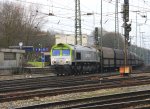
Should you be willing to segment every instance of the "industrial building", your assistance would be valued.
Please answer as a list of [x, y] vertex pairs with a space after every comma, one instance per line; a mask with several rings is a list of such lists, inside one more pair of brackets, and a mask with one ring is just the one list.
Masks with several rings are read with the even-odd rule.
[[[74, 34], [56, 34], [55, 37], [55, 44], [62, 43], [73, 44], [74, 46], [75, 42], [75, 38]], [[83, 34], [82, 37], [82, 45], [87, 46], [88, 44], [88, 36], [85, 34]], [[76, 40], [79, 41], [79, 38]]]
[[0, 74], [4, 74], [8, 73], [13, 72], [13, 70], [17, 68], [21, 68], [23, 63], [23, 59], [24, 61], [23, 56], [23, 55], [25, 52], [25, 50], [12, 49], [8, 49], [2, 48], [0, 50]]

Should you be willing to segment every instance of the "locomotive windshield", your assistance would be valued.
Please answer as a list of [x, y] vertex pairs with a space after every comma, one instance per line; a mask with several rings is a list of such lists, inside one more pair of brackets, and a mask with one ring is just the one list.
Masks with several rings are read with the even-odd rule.
[[53, 56], [60, 56], [60, 50], [53, 50], [52, 53]]
[[62, 56], [69, 56], [70, 54], [70, 50], [68, 49], [64, 49], [66, 50], [62, 50]]

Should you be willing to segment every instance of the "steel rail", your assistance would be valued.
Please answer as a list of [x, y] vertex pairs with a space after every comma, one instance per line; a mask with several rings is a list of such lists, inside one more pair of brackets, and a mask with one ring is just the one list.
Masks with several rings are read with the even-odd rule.
[[110, 95], [95, 97], [80, 99], [65, 101], [56, 102], [52, 103], [45, 103], [36, 105], [20, 107], [21, 108], [15, 108], [18, 109], [31, 109], [38, 108], [36, 109], [41, 108], [39, 109], [44, 108], [53, 108], [58, 107], [60, 108], [71, 109], [69, 108], [73, 109], [73, 108], [77, 109], [82, 108], [80, 109], [85, 108], [87, 109], [88, 107], [89, 109], [94, 108], [100, 108], [105, 109], [110, 108], [110, 109], [113, 107], [111, 106], [117, 105], [117, 107], [120, 107], [120, 104], [128, 104], [128, 106], [131, 106], [130, 102], [133, 106], [133, 103], [137, 105], [137, 103], [146, 104], [147, 104], [149, 100], [150, 102], [150, 99], [146, 100], [143, 100], [149, 98], [150, 98], [150, 90], [145, 90], [147, 91], [141, 91], [135, 92], [125, 93]]
[[41, 90], [26, 92], [13, 93], [5, 94], [0, 96], [0, 102], [2, 102], [16, 100], [28, 99], [34, 97], [52, 96], [60, 94], [64, 94], [68, 93], [79, 92], [92, 91], [100, 89], [112, 88], [123, 87], [131, 86], [140, 85], [150, 84], [150, 81], [143, 81], [145, 82], [137, 81], [132, 82], [134, 81], [129, 82], [131, 83], [119, 82], [121, 83], [114, 81], [109, 82], [111, 81], [107, 82], [106, 82], [102, 84], [103, 83], [91, 84], [76, 86], [69, 87], [57, 88], [49, 89], [45, 90]]

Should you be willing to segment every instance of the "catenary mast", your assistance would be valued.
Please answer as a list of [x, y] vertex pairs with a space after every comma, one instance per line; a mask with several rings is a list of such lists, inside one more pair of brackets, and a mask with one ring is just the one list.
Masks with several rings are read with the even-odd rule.
[[[81, 25], [81, 17], [80, 4], [80, 0], [75, 0], [75, 44], [78, 44], [82, 45], [82, 38]], [[79, 39], [79, 40], [78, 41], [78, 39]]]

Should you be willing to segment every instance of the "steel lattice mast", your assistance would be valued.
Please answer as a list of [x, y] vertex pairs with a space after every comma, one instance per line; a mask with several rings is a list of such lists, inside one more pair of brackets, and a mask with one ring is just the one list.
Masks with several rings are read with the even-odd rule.
[[115, 7], [115, 36], [117, 37], [114, 37], [114, 48], [118, 48], [119, 50], [119, 37], [116, 36], [119, 36], [119, 25], [118, 12], [118, 0], [116, 0]]
[[[82, 45], [82, 38], [81, 25], [81, 17], [80, 4], [80, 0], [75, 0], [75, 44], [79, 44]], [[78, 40], [79, 38], [79, 42]]]

